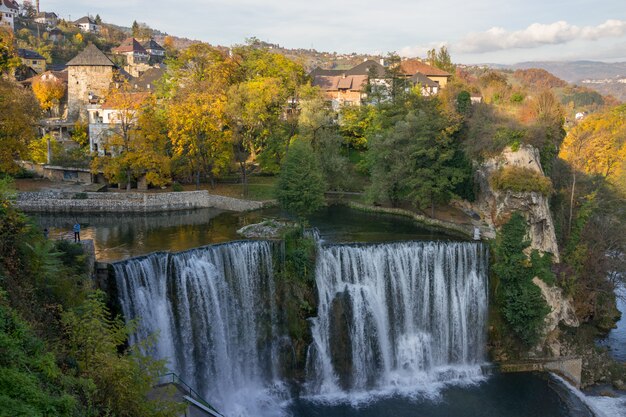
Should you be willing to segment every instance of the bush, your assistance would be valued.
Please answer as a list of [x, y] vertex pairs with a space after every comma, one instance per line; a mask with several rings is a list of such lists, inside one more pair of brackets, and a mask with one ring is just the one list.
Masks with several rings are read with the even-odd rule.
[[495, 190], [519, 192], [537, 192], [548, 196], [552, 191], [552, 184], [551, 180], [540, 173], [534, 170], [528, 168], [513, 166], [507, 166], [494, 172], [490, 180], [491, 185]]
[[82, 200], [84, 199], [88, 199], [88, 197], [87, 193], [83, 192], [78, 192], [80, 193], [75, 193], [72, 197], [72, 199], [78, 199]]
[[179, 183], [176, 182], [172, 184], [172, 191], [176, 192], [180, 192], [184, 191], [184, 190], [183, 186]]

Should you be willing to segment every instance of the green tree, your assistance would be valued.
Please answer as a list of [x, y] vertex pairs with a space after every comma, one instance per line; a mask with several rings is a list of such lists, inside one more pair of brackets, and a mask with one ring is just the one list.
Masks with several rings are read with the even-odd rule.
[[0, 172], [11, 173], [17, 172], [18, 168], [15, 161], [21, 159], [28, 159], [28, 144], [37, 137], [35, 128], [39, 119], [40, 111], [39, 105], [31, 92], [12, 82], [0, 77]]
[[527, 232], [527, 224], [522, 215], [516, 212], [506, 224], [499, 231], [495, 249], [495, 259], [493, 270], [499, 280], [497, 295], [501, 311], [509, 327], [521, 341], [530, 346], [538, 341], [542, 333], [545, 315], [550, 311], [539, 289], [531, 280], [536, 276], [554, 279], [549, 267], [550, 262], [546, 262], [535, 251], [530, 258], [536, 262], [532, 263], [524, 252], [531, 244], [526, 238]]
[[276, 196], [282, 207], [286, 210], [295, 214], [302, 220], [319, 209], [324, 205], [324, 194], [326, 187], [324, 179], [316, 157], [310, 145], [304, 141], [296, 140], [291, 146], [283, 164], [277, 186]]
[[447, 202], [454, 194], [455, 186], [465, 179], [468, 171], [454, 165], [455, 153], [458, 146], [454, 141], [453, 135], [458, 128], [458, 124], [439, 110], [432, 99], [413, 96], [406, 104], [407, 112], [388, 128], [372, 137], [368, 154], [371, 166], [372, 183], [368, 193], [374, 201], [389, 201], [394, 206], [403, 201], [407, 201], [422, 209], [430, 204], [434, 216], [434, 203]]

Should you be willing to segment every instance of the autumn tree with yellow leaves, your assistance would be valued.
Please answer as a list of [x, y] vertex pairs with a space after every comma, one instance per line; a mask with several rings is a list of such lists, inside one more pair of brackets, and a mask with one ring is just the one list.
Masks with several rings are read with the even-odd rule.
[[112, 126], [105, 140], [104, 147], [105, 154], [96, 156], [92, 163], [92, 172], [102, 171], [107, 179], [112, 182], [126, 183], [127, 190], [130, 190], [131, 184], [144, 174], [149, 185], [161, 186], [169, 182], [170, 170], [170, 158], [167, 152], [167, 131], [162, 117], [155, 108], [155, 99], [146, 93], [133, 92], [128, 85], [123, 83], [120, 87], [113, 89], [106, 99], [105, 107], [113, 110], [112, 121]]
[[40, 104], [42, 110], [50, 112], [54, 107], [58, 108], [61, 99], [65, 96], [66, 88], [63, 82], [58, 79], [47, 79], [45, 80], [39, 77], [32, 82], [32, 90]]

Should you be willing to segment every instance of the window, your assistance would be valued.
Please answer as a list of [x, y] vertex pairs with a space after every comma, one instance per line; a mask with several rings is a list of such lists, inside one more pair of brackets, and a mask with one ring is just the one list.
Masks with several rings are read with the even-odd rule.
[[32, 64], [35, 65], [37, 65], [38, 61], [36, 60], [32, 60]]

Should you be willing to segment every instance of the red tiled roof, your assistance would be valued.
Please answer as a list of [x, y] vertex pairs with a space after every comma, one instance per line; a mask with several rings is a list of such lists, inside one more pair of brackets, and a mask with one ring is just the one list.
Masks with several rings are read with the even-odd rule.
[[367, 75], [341, 76], [327, 76], [321, 75], [314, 77], [312, 85], [320, 88], [325, 91], [335, 91], [342, 89], [353, 91], [361, 91], [367, 83]]
[[113, 53], [130, 53], [128, 52], [148, 54], [144, 47], [134, 38], [131, 37], [126, 39], [121, 43], [119, 47], [111, 49]]
[[427, 76], [442, 76], [449, 77], [452, 75], [440, 69], [439, 69], [420, 61], [416, 59], [410, 59], [401, 62], [400, 66], [400, 70], [403, 74], [411, 76], [419, 72]]

